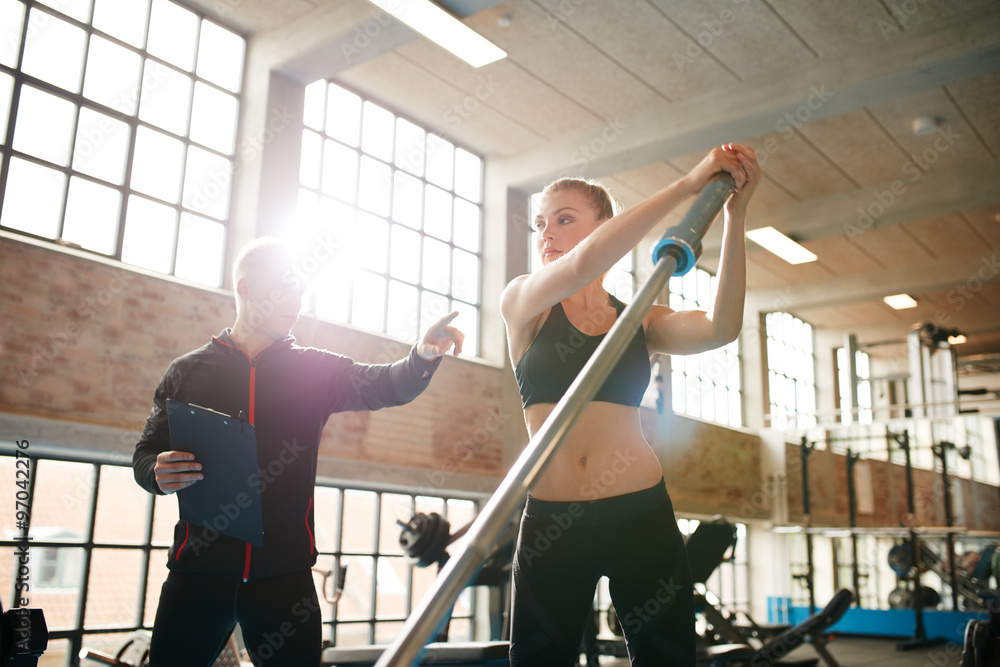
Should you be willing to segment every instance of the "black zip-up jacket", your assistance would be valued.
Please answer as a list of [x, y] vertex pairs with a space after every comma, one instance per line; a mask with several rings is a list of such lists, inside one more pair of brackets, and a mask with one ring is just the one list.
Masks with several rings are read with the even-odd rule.
[[171, 362], [155, 392], [153, 408], [132, 457], [136, 482], [151, 493], [163, 494], [156, 483], [153, 470], [158, 453], [171, 450], [166, 404], [167, 398], [236, 416], [242, 412], [255, 427], [258, 451], [259, 478], [253, 481], [261, 493], [264, 547], [257, 547], [204, 526], [178, 521], [167, 567], [175, 571], [214, 574], [237, 581], [251, 581], [311, 567], [316, 561], [313, 500], [319, 439], [329, 414], [342, 411], [371, 410], [408, 403], [425, 389], [441, 360], [427, 361], [418, 356], [414, 348], [406, 358], [391, 364], [362, 364], [326, 350], [296, 346], [291, 335], [270, 345], [253, 360], [236, 347], [226, 329], [208, 344]]

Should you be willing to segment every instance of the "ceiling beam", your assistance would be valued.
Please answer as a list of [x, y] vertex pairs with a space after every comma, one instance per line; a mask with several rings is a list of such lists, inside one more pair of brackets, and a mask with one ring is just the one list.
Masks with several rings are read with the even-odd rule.
[[[293, 22], [261, 35], [261, 39], [273, 52], [271, 58], [279, 71], [305, 84], [331, 77], [422, 37], [418, 33], [366, 0], [344, 0], [339, 2], [325, 4]], [[501, 0], [446, 0], [442, 3], [449, 12], [460, 19], [489, 8]]]
[[[771, 226], [800, 242], [843, 236], [851, 240], [859, 239], [865, 232], [907, 222], [943, 216], [1000, 204], [1000, 179], [995, 172], [984, 169], [967, 170], [938, 175], [931, 169], [915, 179], [909, 176], [872, 188], [847, 192], [760, 212], [751, 211], [747, 218], [752, 228]], [[703, 239], [702, 261], [718, 261], [722, 234], [711, 234]]]
[[862, 275], [840, 277], [775, 289], [748, 291], [748, 301], [759, 311], [789, 311], [798, 309], [833, 306], [876, 300], [888, 295], [903, 292], [914, 294], [948, 290], [945, 298], [952, 306], [968, 300], [986, 283], [1000, 281], [1000, 252], [989, 252], [954, 258], [948, 258], [917, 266], [893, 268]]
[[534, 192], [561, 175], [599, 177], [682, 156], [726, 142], [745, 139], [863, 107], [1000, 69], [1000, 7], [993, 6], [952, 15], [947, 26], [939, 22], [907, 39], [891, 40], [883, 47], [842, 57], [805, 62], [764, 76], [723, 86], [720, 91], [672, 104], [665, 114], [661, 108], [628, 119], [611, 118], [599, 132], [554, 141], [531, 151], [496, 161], [512, 187]]

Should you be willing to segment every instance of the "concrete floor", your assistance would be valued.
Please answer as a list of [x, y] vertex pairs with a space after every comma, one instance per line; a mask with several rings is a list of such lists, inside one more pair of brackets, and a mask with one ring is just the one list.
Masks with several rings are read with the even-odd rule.
[[[852, 637], [836, 637], [828, 646], [828, 650], [841, 667], [960, 667], [963, 646], [956, 644], [944, 644], [905, 651], [901, 651], [896, 648], [901, 640]], [[786, 661], [806, 660], [812, 658], [819, 659], [818, 667], [829, 667], [810, 646], [806, 645], [798, 648], [786, 657]], [[628, 667], [629, 663], [627, 659], [617, 658], [601, 658], [601, 667]], [[737, 667], [738, 663], [732, 663], [733, 667]]]

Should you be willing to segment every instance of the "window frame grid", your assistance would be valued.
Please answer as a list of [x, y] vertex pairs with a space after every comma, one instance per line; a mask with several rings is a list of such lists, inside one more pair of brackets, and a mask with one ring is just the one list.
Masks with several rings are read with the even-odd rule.
[[[764, 324], [765, 342], [764, 349], [767, 369], [765, 379], [767, 389], [768, 409], [766, 421], [771, 427], [779, 430], [808, 428], [817, 425], [817, 361], [815, 349], [815, 328], [807, 322], [789, 313], [778, 311], [760, 313]], [[779, 345], [788, 348], [792, 351], [808, 355], [811, 366], [811, 382], [799, 375], [789, 376], [776, 366], [771, 354], [771, 349]], [[801, 341], [795, 340], [784, 331], [777, 331], [785, 325], [776, 322], [774, 332], [770, 325], [772, 316], [783, 316], [789, 320], [788, 326], [801, 328], [808, 327], [809, 337], [809, 350], [800, 346]], [[792, 406], [788, 405], [788, 396], [785, 405], [778, 406], [783, 411], [779, 414], [775, 410], [776, 403], [774, 401], [775, 390], [772, 377], [776, 377], [786, 385], [790, 382], [793, 389]], [[809, 410], [804, 410], [800, 404], [801, 387], [811, 388], [812, 405]], [[784, 423], [780, 425], [775, 424], [777, 415]]]
[[[153, 543], [156, 503], [170, 497], [149, 495], [147, 505], [142, 511], [141, 542], [121, 542], [94, 540], [101, 489], [101, 473], [104, 467], [132, 468], [119, 454], [105, 453], [54, 451], [48, 447], [33, 445], [28, 456], [31, 474], [28, 491], [28, 505], [33, 508], [39, 461], [85, 464], [92, 467], [88, 495], [83, 501], [86, 507], [84, 535], [78, 540], [30, 540], [28, 549], [75, 550], [81, 550], [79, 579], [74, 587], [76, 594], [73, 628], [49, 629], [49, 642], [68, 640], [67, 664], [71, 664], [89, 636], [124, 634], [152, 627], [152, 618], [145, 624], [150, 565], [154, 554], [166, 557], [170, 544]], [[338, 625], [367, 624], [369, 643], [374, 642], [376, 624], [403, 622], [407, 618], [379, 617], [377, 608], [378, 560], [383, 557], [407, 558], [403, 555], [382, 553], [379, 543], [382, 495], [408, 495], [411, 514], [415, 511], [417, 497], [441, 501], [444, 508], [443, 517], [448, 517], [450, 501], [471, 501], [474, 515], [479, 513], [485, 500], [481, 494], [453, 491], [446, 495], [428, 495], [421, 492], [386, 488], [361, 482], [338, 481], [320, 478], [315, 486], [338, 491], [338, 506], [336, 514], [328, 519], [337, 520], [337, 530], [333, 532], [334, 550], [317, 551], [317, 556], [333, 557], [335, 566], [339, 566], [346, 555], [372, 558], [371, 611], [367, 619], [337, 620], [337, 606], [333, 606], [333, 619], [322, 624], [329, 629], [331, 641], [336, 641]], [[126, 625], [90, 626], [86, 622], [94, 550], [123, 550], [141, 553], [138, 589], [131, 623]], [[374, 541], [371, 552], [345, 551], [343, 545], [345, 491], [375, 492]], [[468, 620], [470, 636], [457, 640], [471, 641], [478, 615], [477, 592], [474, 586], [469, 588], [470, 602], [469, 613], [451, 616], [456, 620]], [[6, 591], [9, 609], [19, 608], [20, 596], [15, 595], [18, 561], [12, 557], [11, 589]], [[416, 565], [407, 563], [406, 604], [410, 610], [413, 604], [413, 571]], [[15, 460], [16, 447], [11, 443], [0, 443], [0, 458]], [[0, 539], [0, 550], [13, 549], [24, 542], [19, 536], [12, 539]], [[29, 512], [28, 527], [21, 535], [31, 533], [31, 516]], [[320, 605], [327, 604], [321, 595]]]
[[[743, 354], [740, 337], [725, 346], [693, 355], [684, 355], [683, 363], [675, 363], [672, 355], [670, 365], [671, 409], [676, 414], [680, 414], [726, 426], [740, 428], [746, 423], [743, 405]], [[690, 277], [682, 276], [670, 280], [667, 287], [668, 303], [672, 296], [680, 299], [683, 306], [708, 310], [714, 300], [718, 281], [718, 277], [699, 267], [694, 267], [695, 274]], [[719, 421], [718, 411], [713, 408], [713, 418], [706, 417], [699, 406], [698, 415], [687, 409], [687, 391], [684, 397], [684, 409], [678, 411], [675, 387], [679, 386], [686, 388], [693, 384], [703, 387], [706, 382], [711, 385], [715, 406], [719, 405], [720, 398], [724, 398], [726, 409], [726, 421]], [[705, 360], [710, 367], [719, 360], [732, 358], [736, 368], [736, 387], [729, 387], [730, 366], [725, 363], [721, 379], [717, 379], [705, 371]], [[735, 424], [731, 408], [734, 394], [740, 409]], [[688, 373], [688, 363], [698, 363], [698, 374]], [[701, 289], [706, 279], [709, 294], [702, 294]], [[689, 284], [694, 286], [695, 295], [687, 294]], [[680, 291], [673, 288], [679, 285]]]
[[[15, 157], [61, 174], [66, 179], [62, 186], [58, 227], [54, 238], [28, 231], [0, 225], [4, 232], [72, 248], [77, 251], [120, 262], [127, 268], [138, 268], [159, 273], [156, 269], [130, 264], [122, 259], [130, 197], [136, 196], [174, 210], [175, 220], [167, 275], [175, 277], [183, 214], [187, 214], [222, 225], [223, 230], [222, 253], [216, 284], [205, 286], [217, 288], [222, 285], [225, 273], [225, 253], [230, 232], [233, 199], [232, 176], [238, 169], [240, 127], [238, 121], [245, 88], [247, 36], [233, 27], [224, 24], [179, 0], [168, 0], [195, 15], [197, 21], [191, 71], [186, 71], [147, 50], [154, 0], [147, 0], [149, 9], [145, 18], [143, 46], [137, 47], [94, 26], [93, 22], [96, 0], [91, 0], [86, 23], [37, 0], [14, 0], [24, 5], [17, 59], [14, 68], [0, 64], [0, 72], [13, 77], [6, 132], [0, 147], [0, 212], [4, 209], [11, 160]], [[55, 84], [22, 71], [31, 17], [35, 9], [57, 20], [85, 31], [79, 83], [80, 92], [65, 90]], [[74, 126], [70, 134], [68, 164], [63, 166], [14, 148], [13, 143], [21, 94], [24, 84], [73, 104]], [[64, 240], [69, 193], [72, 177], [116, 191], [120, 195], [114, 253], [109, 254]], [[140, 64], [135, 92], [135, 112], [131, 115], [85, 96], [83, 89], [86, 78], [91, 42], [95, 36], [138, 55]], [[81, 113], [83, 109], [123, 122], [128, 128], [129, 134], [121, 184], [112, 183], [75, 169], [73, 165]], [[132, 189], [132, 178], [138, 131], [141, 127], [182, 143], [182, 173], [179, 181], [177, 203], [171, 203], [151, 194]], [[186, 110], [188, 135], [178, 135], [172, 130], [160, 127], [139, 117], [149, 62], [191, 79], [191, 93]], [[188, 173], [187, 160], [192, 145], [228, 162], [231, 172], [226, 216], [220, 219], [186, 206], [184, 200], [184, 178]], [[210, 146], [200, 144], [189, 137], [197, 87], [199, 83], [234, 98], [236, 102], [237, 122], [234, 128], [233, 154], [227, 155]], [[199, 75], [197, 69], [203, 25], [206, 20], [241, 38], [243, 45], [239, 91], [233, 92]]]
[[[382, 306], [382, 328], [378, 331], [353, 323], [356, 274], [351, 276], [351, 284], [345, 298], [346, 318], [342, 320], [317, 314], [318, 294], [312, 288], [304, 299], [303, 312], [312, 314], [322, 320], [353, 326], [411, 343], [418, 341], [426, 328], [452, 310], [454, 301], [475, 312], [476, 356], [482, 356], [482, 313], [483, 293], [485, 158], [439, 130], [426, 127], [391, 104], [374, 100], [342, 81], [330, 78], [313, 81], [310, 86], [323, 82], [322, 109], [316, 111], [317, 118], [322, 118], [322, 130], [303, 122], [303, 133], [312, 133], [319, 138], [319, 154], [315, 167], [319, 170], [314, 185], [303, 182], [302, 164], [297, 180], [298, 202], [305, 191], [318, 202], [328, 200], [353, 209], [356, 218], [362, 214], [383, 220], [386, 224], [385, 271], [379, 272], [360, 266], [357, 271], [377, 275], [385, 281]], [[454, 155], [460, 149], [479, 159], [481, 166], [478, 185], [479, 202], [472, 201], [456, 191], [457, 171], [454, 156], [451, 164], [452, 182], [449, 189], [427, 178], [428, 141], [431, 136], [451, 144]], [[323, 172], [328, 142], [333, 142], [340, 148], [353, 151], [357, 157], [352, 203], [324, 190]], [[417, 290], [416, 315], [418, 325], [413, 342], [388, 332], [390, 287], [394, 281]], [[361, 103], [357, 123], [357, 146], [350, 145], [340, 138], [329, 134], [330, 85], [359, 97]], [[366, 102], [392, 115], [392, 153], [388, 161], [364, 150], [365, 106]], [[362, 162], [365, 157], [389, 169], [386, 188], [389, 211], [385, 215], [368, 210], [361, 204]], [[416, 261], [416, 283], [391, 275], [392, 231], [397, 226], [417, 234], [420, 248]], [[419, 181], [421, 186], [420, 226], [416, 228], [395, 219], [393, 214], [397, 171]], [[399, 119], [424, 131], [424, 167], [420, 176], [396, 163]], [[451, 233], [446, 241], [425, 230], [427, 186], [444, 190], [451, 198]], [[424, 251], [426, 238], [448, 246], [449, 256], [446, 294], [424, 284]], [[472, 303], [454, 294], [454, 256], [456, 250], [474, 255], [477, 259], [476, 302]], [[478, 208], [478, 249], [474, 252], [455, 243], [455, 204], [459, 199]], [[450, 309], [431, 321], [423, 322], [424, 292], [430, 293], [447, 301]]]

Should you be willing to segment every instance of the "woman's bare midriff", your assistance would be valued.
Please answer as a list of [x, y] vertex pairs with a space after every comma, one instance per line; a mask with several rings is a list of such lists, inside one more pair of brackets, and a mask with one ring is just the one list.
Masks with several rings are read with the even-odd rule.
[[[576, 501], [608, 498], [646, 489], [658, 483], [662, 476], [660, 462], [642, 435], [638, 408], [605, 402], [592, 402], [584, 410], [530, 492], [535, 499], [554, 501]], [[554, 408], [555, 404], [535, 404], [525, 409], [525, 418], [529, 433], [534, 436]]]

